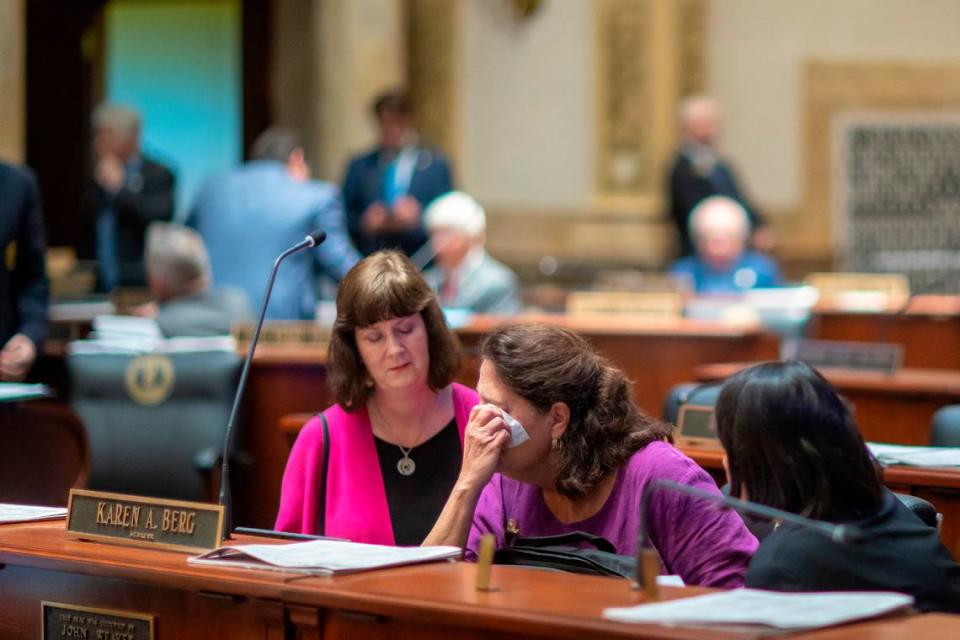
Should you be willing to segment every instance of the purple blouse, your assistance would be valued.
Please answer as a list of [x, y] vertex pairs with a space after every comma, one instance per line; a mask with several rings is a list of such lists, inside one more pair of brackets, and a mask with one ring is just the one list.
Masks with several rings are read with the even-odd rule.
[[[635, 453], [619, 471], [610, 495], [597, 514], [579, 522], [562, 523], [549, 510], [538, 487], [495, 474], [480, 496], [467, 543], [466, 559], [475, 560], [481, 537], [486, 533], [494, 533], [497, 549], [508, 545], [504, 529], [508, 519], [515, 522], [521, 537], [554, 535], [575, 531], [584, 531], [604, 537], [613, 544], [619, 554], [635, 555], [640, 522], [639, 506], [644, 486], [653, 480], [666, 479], [720, 494], [712, 478], [695, 463], [668, 443], [654, 441]], [[759, 544], [736, 513], [717, 509], [714, 504], [660, 487], [648, 497], [648, 534], [661, 559], [662, 569], [669, 574], [677, 574], [689, 585], [733, 588], [743, 586], [747, 565]]]

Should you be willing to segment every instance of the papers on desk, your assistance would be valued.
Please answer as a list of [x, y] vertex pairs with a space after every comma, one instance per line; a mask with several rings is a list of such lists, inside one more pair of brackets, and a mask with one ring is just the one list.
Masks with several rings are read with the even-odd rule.
[[66, 517], [67, 513], [67, 508], [10, 504], [0, 503], [0, 524], [38, 521], [62, 518]]
[[50, 388], [43, 384], [32, 384], [5, 382], [0, 384], [0, 402], [9, 402], [47, 397], [51, 395]]
[[884, 465], [907, 465], [925, 467], [960, 467], [960, 447], [933, 447], [894, 445], [869, 442], [867, 446], [879, 462]]
[[99, 316], [94, 319], [93, 328], [89, 339], [72, 341], [68, 348], [71, 353], [142, 353], [153, 352], [168, 353], [210, 351], [236, 351], [236, 341], [233, 336], [189, 337], [164, 338], [158, 324], [153, 319], [130, 316]]
[[306, 542], [280, 545], [265, 545], [261, 544], [225, 546], [199, 556], [187, 559], [189, 564], [252, 569], [267, 569], [329, 575], [459, 558], [462, 552], [459, 547], [445, 546], [421, 547], [398, 547], [330, 540], [314, 540]]
[[623, 622], [691, 626], [758, 625], [780, 629], [813, 629], [882, 615], [912, 606], [914, 599], [910, 596], [896, 593], [874, 592], [788, 593], [747, 589], [738, 589], [714, 594], [622, 608], [607, 608], [603, 614], [605, 618]]

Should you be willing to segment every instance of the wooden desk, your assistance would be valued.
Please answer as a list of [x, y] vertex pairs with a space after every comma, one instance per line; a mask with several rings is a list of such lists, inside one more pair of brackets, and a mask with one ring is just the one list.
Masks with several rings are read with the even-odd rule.
[[[960, 469], [942, 468], [922, 468], [896, 465], [883, 468], [884, 483], [893, 491], [916, 496], [931, 502], [943, 516], [941, 536], [944, 543], [956, 557], [960, 557]], [[727, 482], [722, 463], [723, 452], [684, 446], [683, 452], [711, 474], [720, 486]]]
[[888, 310], [876, 313], [848, 311], [834, 307], [822, 306], [815, 310], [810, 327], [810, 338], [852, 341], [878, 341], [902, 344], [905, 348], [904, 366], [911, 367], [960, 370], [960, 296], [926, 296], [913, 296], [906, 308], [902, 310]]
[[[720, 323], [694, 320], [660, 321], [625, 318], [576, 318], [552, 315], [527, 315], [508, 318], [496, 316], [478, 316], [469, 326], [456, 330], [465, 350], [465, 365], [459, 379], [469, 386], [475, 386], [479, 368], [477, 352], [481, 341], [492, 329], [504, 323], [541, 322], [564, 326], [578, 332], [625, 371], [634, 384], [637, 401], [648, 412], [659, 417], [667, 392], [675, 384], [692, 380], [697, 365], [734, 359], [769, 359], [778, 356], [778, 339], [753, 327], [734, 327]], [[287, 437], [277, 429], [281, 416], [293, 413], [313, 413], [325, 409], [332, 401], [326, 385], [326, 351], [318, 346], [258, 345], [248, 382], [244, 413], [245, 421], [239, 437], [239, 448], [254, 455], [254, 467], [242, 475], [238, 472], [236, 490], [236, 523], [264, 528], [272, 527], [279, 502], [280, 484], [289, 449]]]
[[[653, 640], [758, 638], [756, 631], [725, 631], [624, 624], [602, 620], [601, 611], [607, 606], [627, 606], [641, 602], [643, 597], [624, 580], [542, 572], [514, 567], [495, 567], [493, 581], [496, 591], [481, 593], [474, 591], [475, 566], [464, 563], [439, 563], [335, 577], [296, 577], [276, 572], [189, 566], [184, 554], [66, 540], [62, 522], [0, 526], [0, 638], [40, 638], [40, 601], [46, 601], [155, 615], [156, 639], [223, 637], [278, 640], [288, 638], [360, 639], [390, 637], [402, 639], [461, 638], [479, 640], [502, 638], [639, 638]], [[881, 639], [898, 637], [945, 638], [960, 635], [960, 616], [931, 615], [902, 617], [799, 635], [806, 640]], [[687, 597], [707, 590], [664, 588], [666, 598]]]
[[[925, 445], [929, 443], [930, 425], [934, 412], [943, 406], [960, 402], [960, 371], [904, 368], [893, 374], [875, 372], [825, 368], [820, 371], [839, 392], [851, 402], [855, 410], [855, 419], [865, 439], [870, 441], [911, 445]], [[754, 363], [740, 362], [700, 366], [696, 370], [696, 378], [703, 381], [723, 379]]]

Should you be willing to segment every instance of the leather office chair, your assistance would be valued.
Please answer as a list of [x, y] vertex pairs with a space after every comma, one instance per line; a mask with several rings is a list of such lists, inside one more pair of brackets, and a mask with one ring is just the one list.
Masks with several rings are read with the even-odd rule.
[[49, 400], [35, 400], [0, 405], [0, 502], [54, 506], [66, 506], [70, 488], [83, 488], [86, 483], [89, 462], [87, 439], [83, 424], [66, 403]]
[[960, 446], [960, 405], [950, 405], [941, 408], [933, 416], [931, 425], [930, 446], [944, 446], [955, 447]]
[[940, 531], [943, 516], [936, 509], [932, 503], [922, 498], [908, 494], [894, 493], [895, 496], [927, 525]]
[[221, 456], [224, 435], [237, 384], [241, 360], [234, 352], [216, 351], [137, 355], [112, 353], [70, 354], [68, 363], [72, 392], [72, 405], [87, 427], [91, 459], [88, 485], [92, 489], [157, 497], [192, 500], [212, 499], [211, 472]]

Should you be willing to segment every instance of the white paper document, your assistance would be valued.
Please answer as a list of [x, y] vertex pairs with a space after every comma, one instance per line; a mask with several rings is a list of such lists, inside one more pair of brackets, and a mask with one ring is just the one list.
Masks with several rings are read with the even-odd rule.
[[327, 575], [460, 558], [462, 552], [461, 548], [452, 546], [398, 547], [329, 540], [312, 540], [307, 542], [275, 545], [261, 544], [226, 546], [199, 556], [189, 558], [188, 563], [192, 564], [261, 569], [278, 569]]
[[707, 625], [760, 625], [782, 629], [807, 629], [835, 625], [850, 621], [880, 616], [912, 605], [914, 601], [912, 596], [896, 593], [874, 592], [786, 593], [747, 589], [738, 589], [707, 595], [622, 608], [607, 608], [603, 614], [604, 618], [623, 622], [674, 625], [702, 626]]
[[59, 507], [52, 507], [12, 504], [0, 503], [0, 524], [36, 521], [63, 518], [67, 516], [67, 509]]
[[933, 447], [896, 445], [868, 442], [867, 446], [880, 463], [886, 465], [905, 465], [927, 467], [951, 467], [960, 466], [960, 447]]
[[0, 402], [41, 398], [51, 395], [50, 388], [43, 384], [34, 384], [5, 382], [0, 384]]

